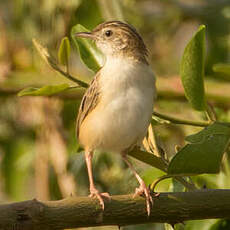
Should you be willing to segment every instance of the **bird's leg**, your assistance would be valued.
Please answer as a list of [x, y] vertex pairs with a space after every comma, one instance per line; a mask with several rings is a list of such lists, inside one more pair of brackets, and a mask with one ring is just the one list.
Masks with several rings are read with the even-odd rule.
[[85, 154], [86, 163], [87, 167], [89, 180], [90, 186], [90, 195], [88, 196], [92, 197], [96, 197], [99, 201], [100, 205], [101, 205], [103, 210], [104, 210], [104, 202], [102, 196], [106, 197], [110, 199], [110, 195], [107, 193], [100, 193], [96, 188], [94, 184], [92, 169], [92, 162], [93, 152], [89, 151], [86, 151]]
[[129, 167], [130, 168], [137, 179], [140, 185], [138, 189], [137, 187], [134, 196], [135, 198], [138, 195], [144, 195], [146, 199], [146, 203], [147, 213], [149, 217], [150, 215], [151, 206], [153, 205], [153, 200], [150, 194], [150, 190], [149, 189], [145, 184], [143, 180], [136, 171], [133, 166], [128, 160], [126, 154], [122, 154], [122, 156], [124, 160]]

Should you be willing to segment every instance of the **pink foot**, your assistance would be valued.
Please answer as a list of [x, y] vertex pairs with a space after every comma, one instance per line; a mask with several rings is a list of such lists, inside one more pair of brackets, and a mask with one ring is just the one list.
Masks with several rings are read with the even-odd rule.
[[101, 205], [103, 210], [104, 210], [104, 201], [102, 197], [106, 198], [110, 200], [111, 198], [109, 194], [110, 193], [101, 193], [95, 188], [91, 189], [90, 188], [90, 193], [89, 197], [96, 198], [97, 198], [100, 204]]
[[146, 203], [147, 215], [150, 216], [151, 207], [153, 204], [153, 200], [151, 194], [150, 196], [150, 191], [148, 187], [147, 188], [144, 182], [142, 182], [139, 187], [140, 188], [136, 188], [135, 192], [134, 197], [144, 195], [146, 200]]

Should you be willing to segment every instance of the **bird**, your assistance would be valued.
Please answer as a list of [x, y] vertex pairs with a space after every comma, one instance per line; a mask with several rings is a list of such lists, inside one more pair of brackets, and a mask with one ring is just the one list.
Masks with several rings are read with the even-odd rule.
[[96, 73], [83, 97], [79, 108], [76, 125], [78, 140], [84, 149], [90, 188], [90, 197], [97, 198], [104, 211], [104, 199], [111, 196], [107, 193], [101, 193], [95, 186], [93, 178], [92, 165], [92, 161], [93, 155], [96, 150], [110, 152], [116, 154], [120, 154], [137, 179], [140, 185], [135, 191], [134, 197], [138, 195], [144, 195], [146, 202], [146, 209], [149, 217], [153, 200], [149, 189], [143, 180], [133, 167], [132, 163], [128, 160], [127, 153], [133, 148], [140, 145], [147, 133], [147, 129], [150, 124], [156, 96], [155, 76], [147, 60], [148, 52], [142, 38], [133, 26], [121, 21], [107, 21], [98, 25], [90, 32], [79, 32], [74, 35], [77, 37], [91, 39], [105, 56], [105, 60], [100, 70]]

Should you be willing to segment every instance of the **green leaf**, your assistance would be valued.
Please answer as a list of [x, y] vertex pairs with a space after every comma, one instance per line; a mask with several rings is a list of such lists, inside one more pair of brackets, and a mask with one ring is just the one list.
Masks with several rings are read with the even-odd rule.
[[139, 150], [140, 149], [135, 148], [130, 152], [128, 152], [128, 156], [129, 155], [143, 162], [161, 170], [165, 172], [166, 172], [167, 168], [167, 166], [165, 162], [159, 157], [158, 157], [151, 153]]
[[180, 223], [175, 224], [174, 227], [170, 224], [166, 223], [164, 225], [165, 229], [163, 230], [184, 230], [185, 228], [184, 224]]
[[195, 134], [188, 136], [184, 139], [187, 139], [185, 140], [191, 143], [200, 143], [204, 142], [207, 137], [214, 134], [230, 135], [230, 124], [226, 123], [221, 123], [215, 122], [217, 123], [214, 123], [205, 128], [201, 131]]
[[180, 67], [180, 73], [186, 97], [194, 109], [199, 110], [205, 110], [206, 106], [205, 94], [204, 87], [204, 70], [205, 48], [205, 27], [206, 26], [202, 25], [195, 34], [187, 45], [184, 51]]
[[206, 173], [218, 173], [220, 168], [222, 157], [229, 143], [230, 137], [230, 128], [229, 124], [215, 123], [204, 129], [200, 132], [194, 135], [187, 137], [187, 140], [191, 142], [184, 147], [174, 156], [169, 165], [168, 170], [168, 174], [185, 175], [190, 175]]
[[213, 219], [209, 219], [207, 220], [198, 220], [186, 221], [184, 226], [184, 230], [205, 230], [209, 229], [210, 226], [215, 222], [217, 221]]
[[52, 67], [53, 67], [54, 64], [56, 67], [57, 63], [56, 60], [50, 55], [46, 47], [43, 47], [36, 39], [32, 39], [33, 44], [36, 49], [45, 62]]
[[34, 88], [32, 87], [26, 88], [22, 90], [18, 93], [18, 96], [50, 96], [64, 91], [71, 87], [67, 84], [61, 84], [59, 85], [48, 85], [41, 88]]
[[217, 220], [217, 222], [210, 227], [209, 230], [229, 230], [230, 228], [230, 220]]
[[103, 57], [102, 53], [98, 50], [94, 42], [90, 39], [83, 38], [77, 37], [74, 35], [78, 32], [90, 32], [86, 28], [79, 24], [78, 24], [74, 26], [71, 31], [71, 36], [76, 47], [80, 55], [81, 59], [86, 66], [93, 71], [96, 72], [99, 70], [103, 63]]
[[164, 226], [164, 230], [174, 230], [174, 228], [172, 227], [173, 226], [167, 223], [165, 223]]
[[62, 65], [68, 66], [68, 62], [70, 54], [70, 43], [68, 37], [64, 37], [61, 42], [58, 53], [58, 57], [59, 61]]

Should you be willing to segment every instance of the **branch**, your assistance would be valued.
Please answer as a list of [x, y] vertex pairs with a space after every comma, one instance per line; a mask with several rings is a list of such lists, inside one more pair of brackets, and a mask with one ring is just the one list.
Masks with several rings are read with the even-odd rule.
[[83, 87], [86, 88], [89, 86], [88, 84], [74, 77], [67, 72], [64, 71], [60, 69], [56, 63], [52, 61], [51, 57], [46, 59], [50, 62], [49, 63], [52, 67], [54, 69], [58, 72], [63, 76], [64, 76], [68, 79], [78, 84], [78, 85]]
[[201, 190], [193, 192], [161, 193], [159, 197], [154, 199], [154, 205], [151, 211], [151, 216], [148, 218], [146, 213], [145, 200], [141, 197], [132, 198], [132, 195], [128, 195], [112, 196], [111, 201], [106, 201], [104, 213], [101, 209], [97, 201], [87, 197], [71, 197], [58, 201], [49, 201], [43, 202], [35, 200], [37, 199], [16, 203], [0, 205], [0, 229], [8, 230], [13, 229], [22, 230], [36, 230], [40, 229], [47, 230], [95, 226], [116, 225], [120, 226], [155, 222], [162, 223], [167, 222], [173, 224], [188, 220], [222, 218], [230, 218], [230, 190]]

